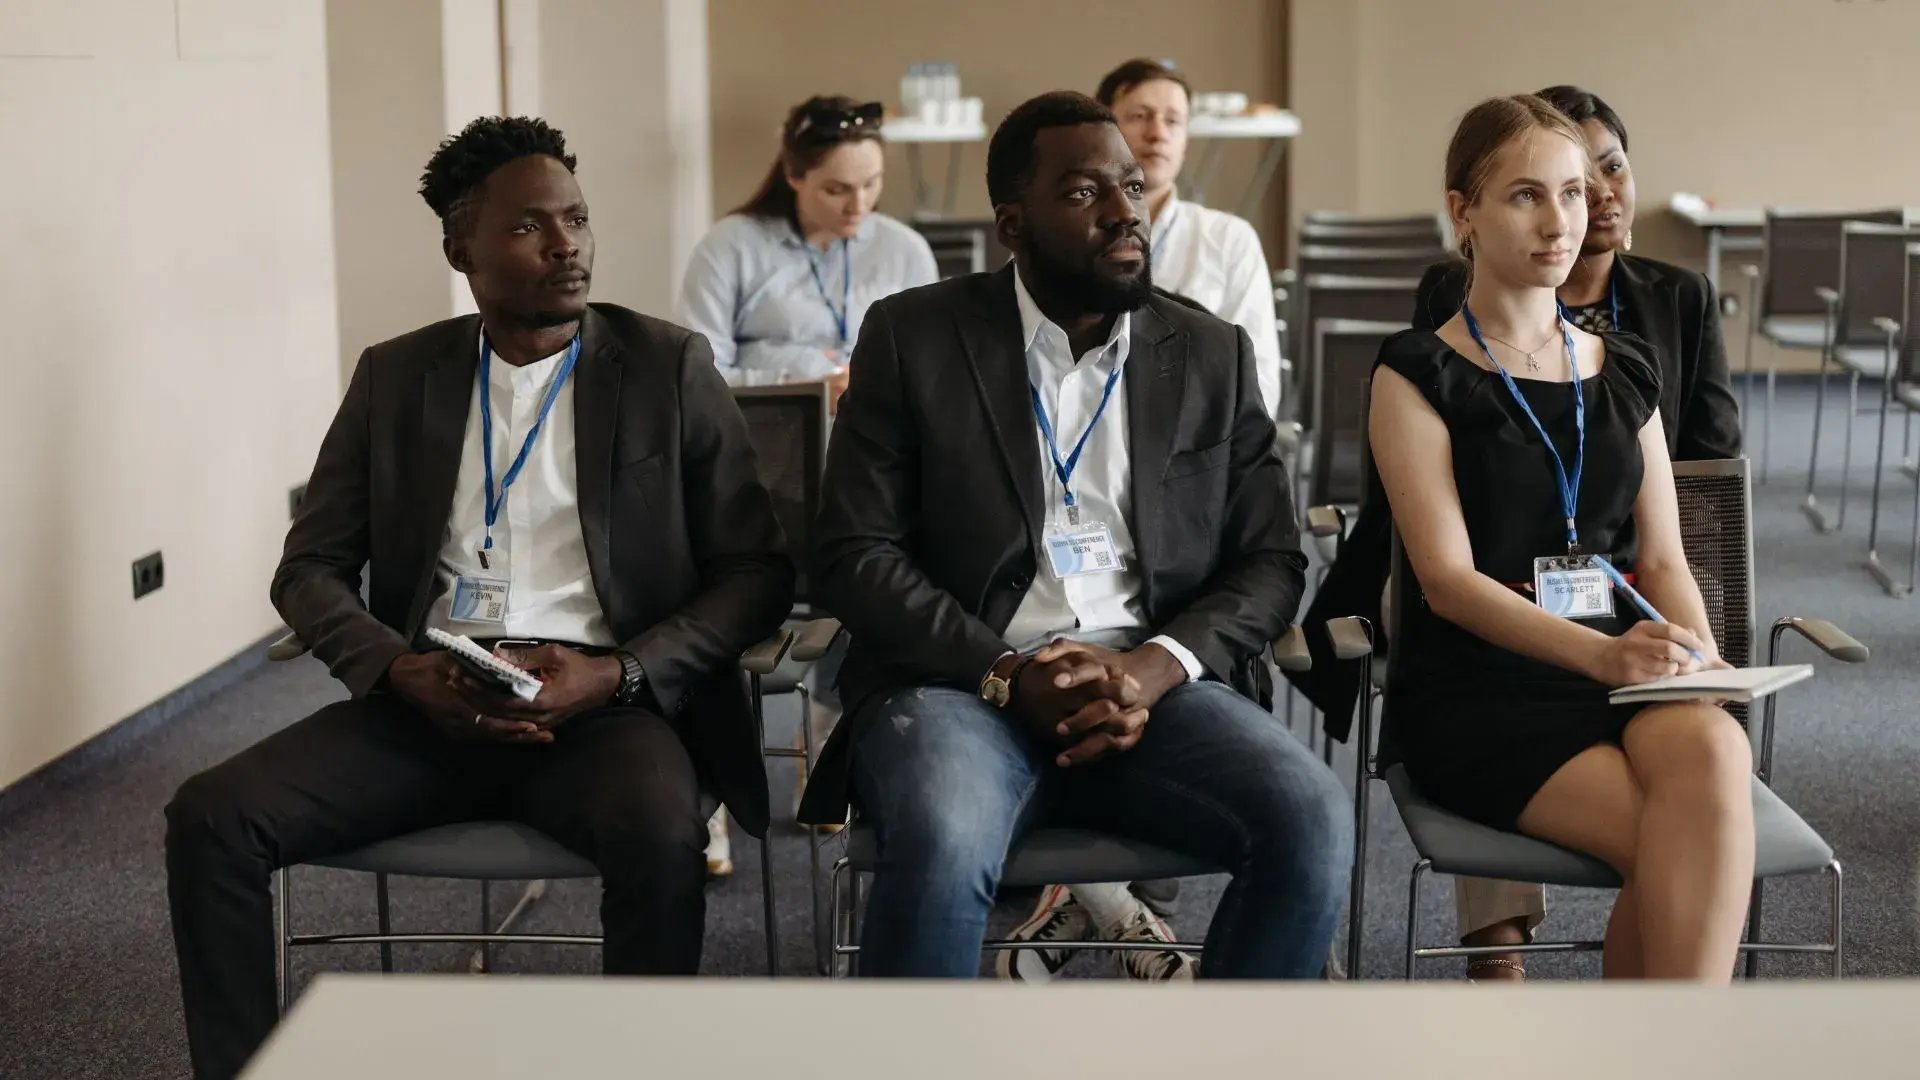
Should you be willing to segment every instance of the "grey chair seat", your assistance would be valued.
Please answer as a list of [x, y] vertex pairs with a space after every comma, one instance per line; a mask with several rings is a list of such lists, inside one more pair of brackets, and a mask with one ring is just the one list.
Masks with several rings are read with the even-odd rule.
[[1920, 410], [1920, 385], [1909, 383], [1899, 383], [1894, 390], [1894, 396], [1898, 402], [1909, 409]]
[[[1006, 887], [1033, 887], [1054, 884], [1080, 884], [1190, 877], [1224, 873], [1224, 869], [1197, 858], [1148, 844], [1094, 831], [1065, 828], [1036, 828], [1014, 847], [1003, 868], [1001, 884]], [[872, 872], [878, 853], [873, 827], [856, 823], [848, 832], [848, 861], [853, 870]]]
[[782, 659], [777, 667], [770, 673], [762, 678], [760, 683], [763, 696], [770, 697], [793, 693], [799, 688], [807, 671], [812, 665], [795, 661], [789, 656]]
[[[1574, 887], [1619, 888], [1620, 879], [1610, 866], [1597, 859], [1543, 841], [1486, 827], [1451, 813], [1424, 799], [1415, 789], [1402, 764], [1389, 767], [1384, 775], [1397, 807], [1417, 851], [1442, 873]], [[1756, 832], [1756, 878], [1822, 871], [1834, 859], [1831, 847], [1755, 776], [1752, 785]]]
[[1846, 346], [1836, 349], [1834, 355], [1836, 361], [1844, 369], [1870, 379], [1885, 379], [1889, 366], [1885, 346], [1875, 345], [1871, 346]]
[[1824, 347], [1826, 338], [1826, 319], [1821, 316], [1776, 316], [1763, 320], [1760, 327], [1761, 334], [1775, 344], [1782, 347], [1819, 349]]
[[[348, 852], [307, 860], [307, 864], [363, 872], [473, 880], [509, 880], [586, 878], [599, 876], [594, 864], [530, 825], [509, 821], [477, 821], [440, 826], [394, 837]], [[703, 818], [711, 816], [719, 801], [703, 793], [701, 804]]]

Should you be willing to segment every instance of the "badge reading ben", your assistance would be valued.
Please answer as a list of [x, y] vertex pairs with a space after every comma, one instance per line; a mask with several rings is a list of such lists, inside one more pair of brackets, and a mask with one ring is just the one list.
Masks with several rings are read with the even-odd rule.
[[1063, 579], [1080, 576], [1121, 572], [1124, 562], [1116, 550], [1111, 531], [1105, 523], [1086, 523], [1053, 529], [1046, 534], [1045, 541], [1051, 566], [1056, 577]]

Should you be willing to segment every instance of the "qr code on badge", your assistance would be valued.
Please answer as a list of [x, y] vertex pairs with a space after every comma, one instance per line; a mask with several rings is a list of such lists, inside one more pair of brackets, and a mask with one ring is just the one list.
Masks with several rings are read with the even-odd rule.
[[1106, 551], [1097, 551], [1093, 553], [1095, 566], [1099, 568], [1108, 568], [1112, 566], [1112, 554]]
[[485, 618], [489, 621], [501, 621], [504, 617], [504, 603], [495, 600], [487, 602]]

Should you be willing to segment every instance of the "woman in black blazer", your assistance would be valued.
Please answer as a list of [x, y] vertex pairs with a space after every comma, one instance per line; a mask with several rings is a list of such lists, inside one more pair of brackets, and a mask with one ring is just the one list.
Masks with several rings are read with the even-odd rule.
[[[1712, 285], [1698, 272], [1629, 253], [1637, 194], [1627, 156], [1628, 134], [1618, 115], [1599, 98], [1574, 86], [1557, 86], [1538, 92], [1583, 129], [1599, 176], [1581, 254], [1558, 294], [1575, 324], [1593, 333], [1625, 331], [1652, 345], [1661, 375], [1661, 410], [1674, 460], [1722, 459], [1741, 456], [1741, 432]], [[1302, 622], [1313, 656], [1312, 670], [1286, 675], [1325, 715], [1325, 728], [1332, 737], [1346, 740], [1358, 691], [1360, 664], [1334, 660], [1324, 628], [1329, 619], [1360, 614], [1378, 626], [1391, 537], [1391, 521], [1377, 475], [1369, 466], [1361, 511]], [[1458, 889], [1461, 940], [1474, 945], [1514, 944], [1526, 939], [1544, 915], [1543, 889], [1461, 879]], [[1415, 328], [1435, 329], [1460, 310], [1467, 290], [1468, 263], [1451, 257], [1429, 268], [1421, 281], [1411, 322]], [[1469, 967], [1469, 977], [1518, 977], [1524, 974], [1516, 954], [1476, 959]]]

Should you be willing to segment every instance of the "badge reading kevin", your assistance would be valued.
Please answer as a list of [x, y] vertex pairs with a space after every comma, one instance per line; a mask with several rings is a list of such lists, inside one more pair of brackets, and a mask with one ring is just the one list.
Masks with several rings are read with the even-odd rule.
[[487, 578], [470, 575], [459, 575], [455, 580], [450, 614], [453, 619], [466, 622], [498, 624], [503, 623], [507, 608], [510, 584], [508, 580]]
[[1049, 532], [1045, 539], [1050, 563], [1056, 577], [1063, 579], [1072, 577], [1120, 572], [1123, 568], [1123, 562], [1116, 550], [1110, 529], [1103, 523], [1087, 523], [1058, 528]]
[[1570, 619], [1608, 618], [1614, 613], [1611, 579], [1587, 556], [1559, 556], [1534, 559], [1534, 583], [1536, 602], [1548, 613]]

